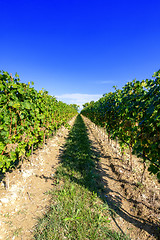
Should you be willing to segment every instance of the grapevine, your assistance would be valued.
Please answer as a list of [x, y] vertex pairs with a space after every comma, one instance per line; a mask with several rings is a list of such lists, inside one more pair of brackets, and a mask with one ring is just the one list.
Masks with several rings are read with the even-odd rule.
[[130, 154], [130, 165], [132, 170], [134, 167], [134, 163], [132, 157], [132, 153], [137, 154], [137, 156], [143, 158], [144, 164], [146, 167], [145, 162], [149, 161], [150, 165], [148, 169], [151, 173], [156, 174], [159, 179], [160, 179], [160, 109], [160, 70], [153, 74], [153, 79], [148, 79], [140, 81], [134, 80], [131, 82], [129, 82], [120, 90], [115, 87], [115, 91], [106, 94], [96, 102], [86, 103], [81, 113], [92, 121], [96, 124], [100, 126], [105, 128], [108, 134], [108, 138], [116, 139], [118, 138], [120, 144], [123, 150], [125, 144], [128, 146]]
[[45, 140], [54, 133], [56, 129], [62, 125], [66, 124], [68, 120], [77, 114], [77, 110], [71, 105], [68, 105], [58, 100], [54, 97], [49, 95], [47, 91], [38, 91], [32, 86], [34, 82], [26, 84], [20, 82], [20, 77], [16, 74], [14, 78], [8, 72], [0, 71], [0, 171], [5, 172], [10, 168], [14, 166], [16, 161], [24, 158], [29, 156], [38, 145], [38, 144], [43, 143], [45, 144]]

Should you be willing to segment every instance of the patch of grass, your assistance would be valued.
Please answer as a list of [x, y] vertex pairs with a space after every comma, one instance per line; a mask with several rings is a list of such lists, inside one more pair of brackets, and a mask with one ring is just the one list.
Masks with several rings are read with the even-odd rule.
[[59, 240], [66, 239], [73, 239], [86, 240], [91, 239], [95, 240], [114, 239], [127, 239], [127, 238], [109, 228], [110, 222], [109, 217], [108, 205], [101, 200], [99, 194], [103, 187], [99, 183], [100, 178], [96, 170], [97, 157], [93, 156], [93, 152], [91, 150], [90, 142], [87, 134], [87, 130], [83, 121], [79, 114], [66, 142], [65, 148], [61, 157], [62, 161], [61, 165], [57, 170], [55, 178], [55, 185], [53, 191], [49, 193], [52, 195], [52, 202], [49, 211], [45, 214], [44, 218], [40, 219], [36, 229], [34, 238], [37, 240], [48, 240], [55, 239]]
[[22, 232], [22, 228], [18, 228], [13, 232], [13, 236], [16, 237], [20, 236], [20, 235]]
[[144, 187], [143, 183], [139, 182], [137, 182], [136, 185], [137, 188], [143, 189]]

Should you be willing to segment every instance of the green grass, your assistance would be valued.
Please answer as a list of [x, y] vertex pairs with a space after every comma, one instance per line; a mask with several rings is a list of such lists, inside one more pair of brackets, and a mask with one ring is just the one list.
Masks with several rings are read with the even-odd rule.
[[55, 239], [59, 240], [66, 239], [76, 239], [87, 240], [91, 239], [95, 240], [114, 239], [127, 239], [125, 236], [110, 229], [110, 221], [108, 220], [109, 212], [107, 203], [104, 203], [99, 196], [103, 188], [100, 184], [100, 178], [96, 169], [96, 165], [98, 160], [91, 149], [90, 143], [85, 125], [80, 115], [79, 114], [66, 142], [61, 158], [61, 165], [57, 170], [54, 182], [54, 187], [50, 194], [52, 195], [52, 199], [50, 208], [43, 218], [39, 220], [35, 233], [34, 239], [39, 240], [48, 240]]

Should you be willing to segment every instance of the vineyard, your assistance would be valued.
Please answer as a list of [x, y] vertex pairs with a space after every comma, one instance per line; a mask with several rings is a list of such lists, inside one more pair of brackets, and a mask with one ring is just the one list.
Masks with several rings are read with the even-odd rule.
[[160, 70], [153, 75], [153, 79], [129, 82], [120, 90], [115, 87], [115, 91], [105, 94], [96, 102], [85, 103], [82, 111], [78, 115], [78, 106], [74, 104], [66, 104], [49, 95], [46, 90], [37, 91], [33, 86], [33, 82], [26, 84], [21, 82], [17, 73], [14, 78], [10, 73], [2, 71], [0, 75], [0, 194], [0, 239], [9, 239], [24, 240], [33, 239], [37, 240], [62, 239], [89, 239], [93, 240], [110, 239], [116, 240], [143, 239], [153, 240], [160, 239], [160, 217], [160, 187], [159, 183], [160, 173]]
[[[143, 159], [144, 163], [144, 172], [146, 168], [146, 162], [151, 163], [148, 169], [151, 173], [156, 174], [159, 179], [160, 179], [160, 109], [160, 70], [153, 75], [154, 79], [147, 79], [140, 82], [135, 80], [131, 82], [129, 82], [120, 90], [115, 87], [115, 92], [111, 92], [107, 94], [104, 94], [104, 96], [96, 102], [92, 102], [84, 104], [84, 108], [81, 113], [88, 118], [97, 125], [102, 127], [106, 129], [108, 136], [108, 142], [112, 139], [119, 143], [121, 147], [122, 155], [124, 154], [124, 150], [126, 147], [129, 149], [130, 159], [130, 164], [132, 171], [134, 167], [134, 163], [132, 157], [132, 153]], [[143, 175], [142, 178], [143, 181]]]
[[16, 74], [14, 78], [6, 72], [2, 72], [0, 75], [0, 171], [4, 172], [8, 169], [13, 167], [16, 161], [23, 161], [25, 157], [30, 156], [33, 152], [33, 151], [39, 144], [44, 143], [45, 145], [45, 140], [50, 136], [62, 125], [66, 124], [68, 120], [77, 114], [77, 110], [72, 106], [56, 100], [56, 98], [52, 96], [48, 95], [47, 91], [42, 91], [37, 92], [31, 85], [33, 85], [33, 82], [30, 84], [21, 83], [18, 75]]

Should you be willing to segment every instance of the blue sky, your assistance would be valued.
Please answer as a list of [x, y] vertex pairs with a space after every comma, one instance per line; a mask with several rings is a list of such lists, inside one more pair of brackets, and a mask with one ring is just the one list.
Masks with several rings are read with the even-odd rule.
[[1, 33], [0, 38], [0, 69], [7, 71], [13, 75], [17, 72], [20, 76], [22, 82], [34, 81], [36, 90], [44, 88], [52, 95], [65, 102], [70, 103], [82, 104], [89, 101], [98, 99], [105, 93], [113, 91], [113, 84], [120, 88], [133, 79], [142, 80], [142, 79], [151, 78], [154, 72], [160, 69], [160, 0], [133, 0], [84, 0], [47, 0], [43, 1], [39, 0], [17, 0], [13, 1], [9, 0], [0, 0], [1, 11], [0, 18]]

